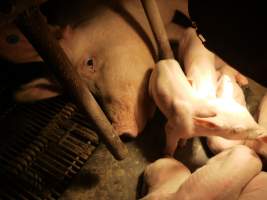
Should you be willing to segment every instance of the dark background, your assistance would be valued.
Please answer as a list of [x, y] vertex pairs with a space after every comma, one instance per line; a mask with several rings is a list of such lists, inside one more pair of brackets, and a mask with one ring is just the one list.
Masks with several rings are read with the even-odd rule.
[[267, 86], [266, 60], [267, 56], [266, 22], [267, 16], [266, 8], [263, 1], [258, 0], [252, 1], [226, 0], [189, 0], [189, 12], [193, 21], [195, 21], [199, 32], [207, 41], [203, 43], [207, 48], [214, 52], [239, 71], [244, 74], [265, 86]]

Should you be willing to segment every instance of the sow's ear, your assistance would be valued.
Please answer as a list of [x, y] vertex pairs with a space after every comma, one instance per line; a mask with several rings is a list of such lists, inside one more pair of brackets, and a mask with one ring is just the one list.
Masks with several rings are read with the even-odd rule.
[[61, 93], [61, 89], [58, 85], [53, 83], [49, 80], [45, 78], [38, 78], [40, 79], [36, 79], [28, 83], [23, 85], [16, 91], [14, 95], [14, 99], [19, 102], [31, 102], [40, 100], [50, 98], [57, 96]]

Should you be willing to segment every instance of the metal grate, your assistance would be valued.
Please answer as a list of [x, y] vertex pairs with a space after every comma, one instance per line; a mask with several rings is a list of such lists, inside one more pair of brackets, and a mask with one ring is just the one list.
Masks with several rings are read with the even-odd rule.
[[0, 135], [1, 139], [0, 152], [0, 199], [14, 200], [21, 199], [25, 200], [58, 199], [68, 184], [71, 179], [80, 169], [84, 164], [98, 144], [98, 139], [97, 134], [93, 131], [95, 128], [81, 113], [77, 112], [76, 106], [68, 101], [63, 97], [38, 102], [33, 104], [22, 105], [18, 105], [10, 112], [0, 119]]

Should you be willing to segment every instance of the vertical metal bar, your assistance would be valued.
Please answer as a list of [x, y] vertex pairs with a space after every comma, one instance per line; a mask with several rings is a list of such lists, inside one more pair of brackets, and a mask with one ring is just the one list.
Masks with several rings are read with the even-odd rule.
[[158, 44], [159, 50], [160, 59], [165, 59], [174, 58], [173, 52], [170, 46], [170, 45], [167, 34], [165, 29], [164, 24], [160, 15], [160, 13], [157, 4], [155, 0], [141, 0], [143, 7], [149, 22], [153, 33]]

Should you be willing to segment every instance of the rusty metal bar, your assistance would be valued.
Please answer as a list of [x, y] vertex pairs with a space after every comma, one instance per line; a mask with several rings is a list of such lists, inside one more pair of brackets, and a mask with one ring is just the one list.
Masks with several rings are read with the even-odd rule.
[[16, 21], [17, 25], [34, 47], [42, 58], [48, 65], [51, 69], [54, 74], [61, 83], [63, 83], [63, 86], [68, 93], [73, 97], [77, 104], [86, 115], [89, 118], [96, 124], [99, 130], [99, 135], [109, 150], [113, 155], [116, 159], [121, 160], [125, 158], [128, 152], [127, 147], [123, 144], [98, 104], [84, 82], [81, 79], [77, 71], [71, 63], [67, 56], [51, 33], [38, 7], [35, 7], [30, 9], [19, 15]]
[[160, 13], [157, 4], [155, 0], [141, 0], [144, 10], [149, 22], [153, 33], [158, 45], [159, 49], [159, 53], [160, 59], [165, 59], [174, 58], [173, 52], [170, 46], [170, 45], [167, 34], [165, 29], [164, 24], [160, 15]]

